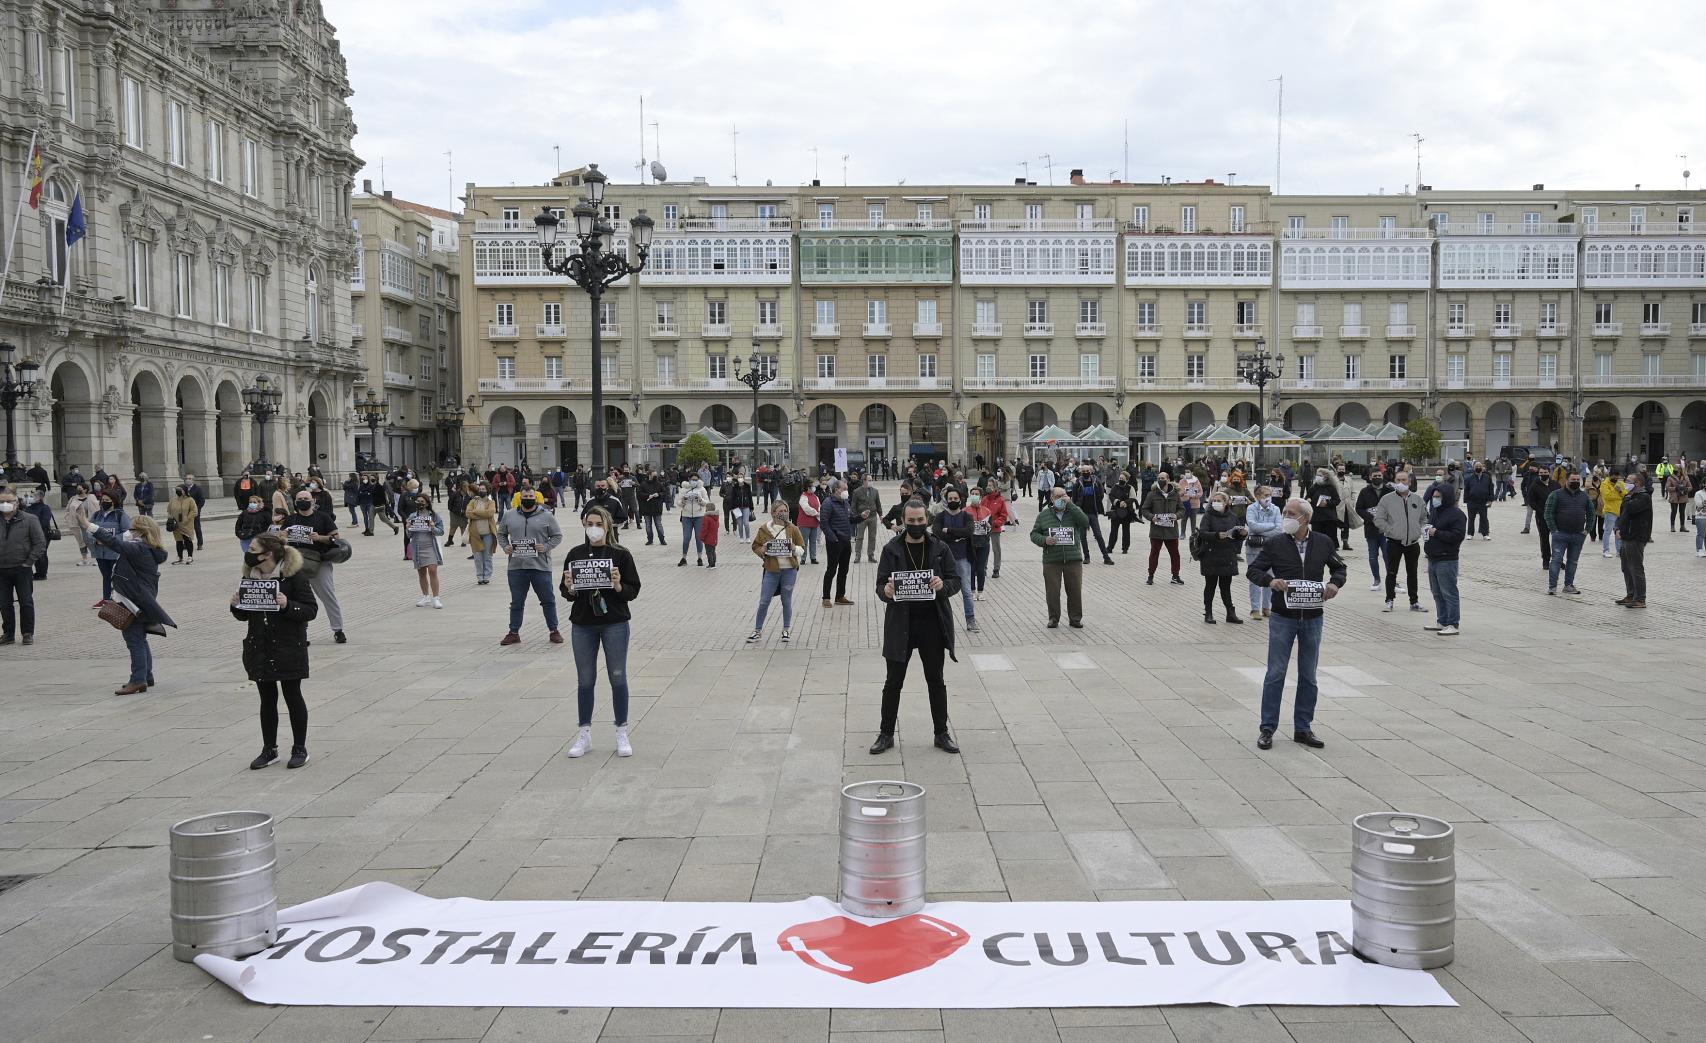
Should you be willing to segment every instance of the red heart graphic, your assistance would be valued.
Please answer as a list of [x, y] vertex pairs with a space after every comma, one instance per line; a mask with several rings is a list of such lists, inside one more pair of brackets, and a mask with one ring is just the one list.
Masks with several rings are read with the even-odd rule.
[[841, 916], [791, 926], [783, 931], [777, 941], [784, 951], [794, 952], [809, 966], [868, 985], [929, 967], [957, 951], [970, 937], [964, 929], [940, 919], [920, 913], [869, 925]]

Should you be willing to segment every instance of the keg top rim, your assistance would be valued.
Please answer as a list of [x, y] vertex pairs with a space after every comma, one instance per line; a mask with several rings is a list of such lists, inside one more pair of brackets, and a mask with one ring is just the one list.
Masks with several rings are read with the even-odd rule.
[[1384, 811], [1357, 816], [1353, 821], [1354, 828], [1369, 833], [1396, 840], [1435, 840], [1454, 835], [1454, 827], [1447, 821], [1431, 816], [1393, 811]]
[[[845, 785], [841, 791], [843, 797], [866, 802], [895, 802], [914, 799], [923, 796], [926, 791], [922, 785], [902, 780], [865, 780]], [[883, 793], [881, 787], [897, 787], [901, 791], [897, 793]]]
[[237, 810], [199, 815], [179, 821], [170, 828], [170, 835], [185, 837], [206, 837], [224, 835], [273, 824], [273, 816], [265, 812], [250, 810]]

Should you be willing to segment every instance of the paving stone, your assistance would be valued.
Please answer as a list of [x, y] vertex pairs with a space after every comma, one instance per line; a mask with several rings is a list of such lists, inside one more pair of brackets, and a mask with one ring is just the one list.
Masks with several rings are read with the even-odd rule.
[[1482, 920], [1538, 959], [1548, 962], [1564, 960], [1617, 960], [1626, 958], [1626, 954], [1565, 915], [1538, 901], [1506, 881], [1470, 881], [1459, 884], [1458, 898], [1465, 913]]

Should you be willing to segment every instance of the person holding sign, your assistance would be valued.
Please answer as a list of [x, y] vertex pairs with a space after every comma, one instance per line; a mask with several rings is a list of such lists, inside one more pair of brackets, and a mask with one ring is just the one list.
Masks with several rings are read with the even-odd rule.
[[[913, 651], [917, 651], [925, 673], [937, 748], [949, 753], [960, 752], [950, 732], [945, 681], [943, 675], [944, 655], [955, 659], [951, 599], [960, 591], [960, 578], [954, 558], [947, 545], [930, 535], [929, 515], [924, 501], [915, 499], [905, 503], [904, 533], [886, 544], [880, 557], [876, 580], [876, 595], [886, 604], [881, 651], [886, 663], [887, 673], [882, 695], [879, 733], [868, 753], [876, 756], [893, 748], [901, 690]], [[1075, 542], [1071, 548], [1075, 559], [1077, 551]]]
[[1142, 501], [1139, 514], [1149, 525], [1150, 548], [1146, 583], [1152, 586], [1162, 548], [1166, 548], [1170, 560], [1172, 584], [1184, 585], [1180, 572], [1180, 558], [1178, 538], [1182, 504], [1178, 488], [1171, 482], [1169, 474], [1163, 470]]
[[1273, 603], [1275, 616], [1270, 620], [1267, 667], [1263, 687], [1258, 749], [1270, 749], [1279, 718], [1285, 678], [1293, 644], [1297, 645], [1298, 677], [1295, 696], [1293, 740], [1317, 750], [1325, 745], [1311, 730], [1318, 692], [1316, 672], [1323, 629], [1323, 606], [1336, 596], [1346, 581], [1346, 567], [1331, 538], [1310, 528], [1313, 510], [1309, 500], [1294, 497], [1282, 509], [1281, 532], [1266, 541], [1249, 566], [1245, 577], [1253, 584], [1261, 584], [1278, 594]]
[[968, 634], [978, 632], [974, 599], [974, 580], [969, 552], [974, 525], [973, 519], [963, 508], [960, 488], [950, 485], [944, 499], [944, 510], [937, 515], [933, 524], [932, 535], [949, 547], [960, 582], [960, 591]]
[[559, 591], [570, 604], [571, 637], [577, 675], [578, 730], [567, 755], [579, 759], [589, 751], [598, 669], [598, 651], [602, 647], [612, 694], [615, 728], [615, 752], [619, 758], [633, 755], [627, 728], [629, 695], [627, 665], [631, 615], [628, 605], [640, 593], [640, 579], [631, 553], [618, 543], [613, 516], [601, 507], [591, 507], [584, 517], [584, 542], [565, 553], [565, 566]]
[[762, 565], [760, 597], [753, 631], [746, 641], [754, 643], [760, 640], [771, 600], [779, 595], [782, 601], [783, 625], [781, 639], [784, 644], [790, 640], [793, 611], [793, 594], [805, 550], [803, 533], [789, 521], [787, 501], [776, 499], [771, 504], [769, 521], [758, 529], [751, 543], [752, 552], [761, 559]]
[[417, 607], [443, 608], [440, 592], [438, 570], [443, 561], [438, 539], [446, 531], [443, 519], [432, 510], [430, 497], [425, 493], [419, 493], [409, 505], [411, 510], [405, 521], [409, 555], [416, 569], [422, 596], [417, 602]]
[[[530, 490], [518, 496], [516, 509], [507, 512], [498, 526], [497, 541], [508, 559], [507, 578], [511, 595], [508, 630], [500, 645], [518, 644], [526, 598], [530, 591], [538, 598], [549, 632], [551, 643], [560, 644], [564, 641], [559, 629], [557, 609], [549, 587], [549, 575], [552, 569], [550, 553], [564, 538], [555, 516], [539, 509], [539, 500], [536, 491]], [[589, 507], [588, 511], [603, 509], [600, 507]]]
[[1051, 486], [1049, 506], [1039, 512], [1031, 532], [1031, 542], [1043, 549], [1042, 560], [1049, 629], [1058, 628], [1060, 612], [1060, 589], [1063, 582], [1066, 588], [1068, 621], [1072, 628], [1082, 628], [1082, 576], [1084, 560], [1080, 558], [1080, 543], [1089, 527], [1088, 517], [1076, 506], [1072, 506], [1066, 486]]
[[277, 534], [264, 533], [254, 538], [244, 556], [245, 565], [239, 591], [231, 598], [232, 617], [247, 624], [242, 657], [245, 670], [259, 692], [263, 750], [249, 765], [255, 771], [277, 760], [278, 704], [281, 689], [289, 715], [293, 745], [287, 768], [298, 768], [307, 763], [306, 737], [308, 713], [301, 686], [309, 673], [308, 624], [319, 612], [307, 575], [302, 573], [302, 554]]

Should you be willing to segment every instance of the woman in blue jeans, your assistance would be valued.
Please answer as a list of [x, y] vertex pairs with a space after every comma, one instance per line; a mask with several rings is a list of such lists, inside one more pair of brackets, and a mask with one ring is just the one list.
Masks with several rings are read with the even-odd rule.
[[752, 644], [760, 640], [771, 600], [779, 595], [782, 601], [783, 626], [781, 641], [790, 641], [793, 610], [793, 593], [798, 577], [800, 565], [805, 556], [804, 538], [800, 530], [790, 522], [787, 501], [778, 499], [771, 504], [769, 522], [759, 527], [751, 543], [752, 550], [762, 561], [761, 588], [754, 629], [747, 641]]
[[629, 642], [630, 603], [639, 593], [641, 582], [631, 553], [619, 544], [612, 516], [603, 507], [594, 506], [583, 515], [585, 542], [567, 551], [560, 591], [570, 604], [571, 642], [576, 665], [578, 688], [578, 732], [567, 753], [574, 759], [586, 755], [591, 745], [591, 727], [598, 670], [597, 654], [602, 646], [611, 689], [616, 731], [615, 752], [619, 758], [633, 755], [628, 733], [627, 653]]
[[89, 540], [115, 554], [112, 578], [114, 594], [134, 607], [134, 619], [121, 633], [129, 651], [130, 663], [129, 682], [115, 691], [114, 695], [130, 695], [144, 692], [155, 683], [152, 654], [147, 640], [150, 633], [165, 635], [164, 627], [177, 625], [157, 601], [160, 566], [168, 557], [158, 524], [149, 516], [137, 516], [123, 533], [111, 533], [91, 518], [84, 523]]

